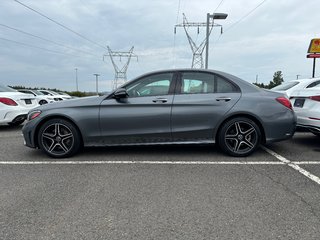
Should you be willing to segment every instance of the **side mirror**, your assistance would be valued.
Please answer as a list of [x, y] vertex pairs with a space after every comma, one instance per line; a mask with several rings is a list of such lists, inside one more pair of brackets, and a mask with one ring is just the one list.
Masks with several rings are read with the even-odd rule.
[[116, 90], [113, 95], [115, 99], [127, 98], [128, 96], [128, 94], [125, 88], [120, 88]]

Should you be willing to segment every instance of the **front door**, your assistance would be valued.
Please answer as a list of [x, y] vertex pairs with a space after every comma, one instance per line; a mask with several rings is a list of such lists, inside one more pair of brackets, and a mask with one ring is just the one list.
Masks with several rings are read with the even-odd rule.
[[145, 76], [124, 86], [128, 94], [127, 98], [120, 99], [110, 98], [103, 101], [100, 108], [100, 119], [101, 137], [102, 143], [107, 145], [114, 144], [156, 143], [163, 142], [167, 142], [172, 140], [171, 135], [170, 118], [173, 99], [174, 79], [174, 75], [171, 71], [166, 73], [158, 73]]

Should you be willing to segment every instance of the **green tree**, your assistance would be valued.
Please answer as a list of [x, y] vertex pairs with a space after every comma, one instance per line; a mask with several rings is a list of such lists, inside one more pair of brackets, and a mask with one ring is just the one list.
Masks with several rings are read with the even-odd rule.
[[276, 71], [273, 76], [273, 80], [268, 83], [270, 84], [266, 84], [266, 85], [262, 83], [252, 83], [255, 85], [261, 88], [271, 89], [272, 88], [281, 84], [284, 80], [283, 81], [283, 76], [282, 71]]
[[269, 86], [268, 84], [268, 89], [270, 89], [281, 84], [284, 80], [283, 81], [283, 76], [282, 71], [276, 71], [273, 76], [273, 81], [270, 81]]

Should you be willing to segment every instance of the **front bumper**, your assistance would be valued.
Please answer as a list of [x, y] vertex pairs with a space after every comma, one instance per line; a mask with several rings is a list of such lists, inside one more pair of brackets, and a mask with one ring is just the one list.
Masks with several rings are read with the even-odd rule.
[[24, 139], [24, 145], [28, 147], [35, 148], [39, 147], [37, 146], [35, 137], [36, 131], [36, 121], [29, 121], [23, 126], [22, 131]]

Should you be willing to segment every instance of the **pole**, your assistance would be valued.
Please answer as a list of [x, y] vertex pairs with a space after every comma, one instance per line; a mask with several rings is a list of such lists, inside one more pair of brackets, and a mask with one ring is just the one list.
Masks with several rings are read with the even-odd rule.
[[92, 74], [96, 76], [96, 94], [99, 95], [98, 86], [98, 76], [101, 76], [98, 74]]
[[208, 69], [208, 63], [209, 47], [209, 27], [210, 15], [211, 14], [207, 13], [206, 31], [206, 56], [205, 61], [206, 59], [205, 64], [205, 69]]
[[78, 86], [78, 70], [79, 69], [75, 68], [76, 76], [76, 91], [78, 92], [79, 91]]
[[258, 75], [256, 75], [256, 85], [258, 82]]
[[316, 62], [316, 58], [314, 58], [313, 63], [313, 69], [312, 78], [316, 77], [315, 76], [315, 70]]

